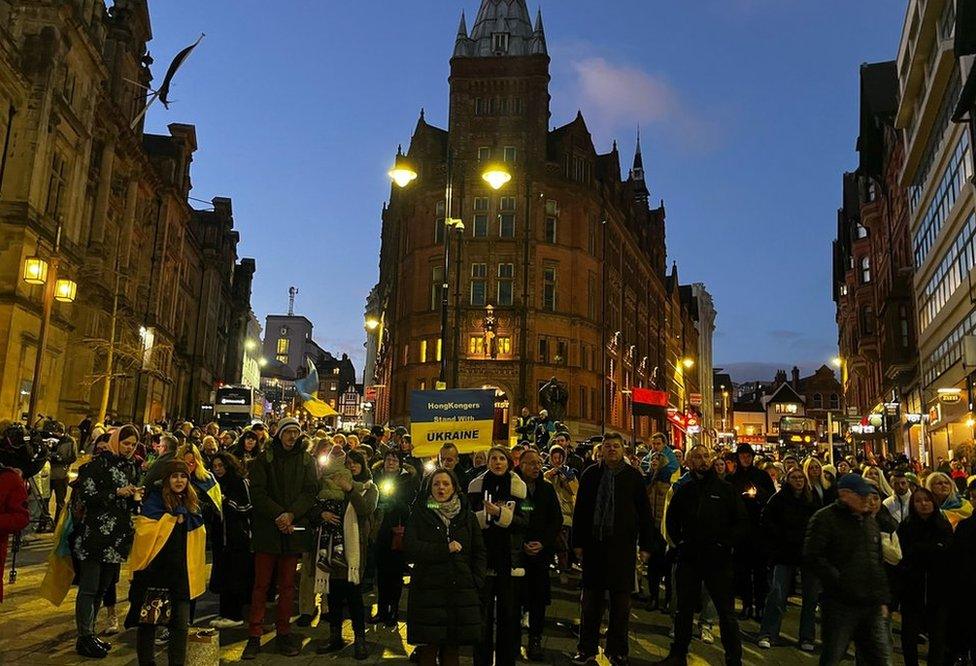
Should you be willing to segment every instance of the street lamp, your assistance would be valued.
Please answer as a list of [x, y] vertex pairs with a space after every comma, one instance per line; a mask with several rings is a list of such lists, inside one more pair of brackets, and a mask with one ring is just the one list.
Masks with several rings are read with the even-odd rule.
[[401, 188], [405, 187], [418, 177], [418, 173], [410, 162], [402, 153], [402, 148], [398, 147], [398, 151], [394, 166], [388, 173], [391, 179]]
[[374, 315], [368, 315], [365, 320], [364, 327], [369, 331], [374, 331], [378, 328], [380, 324], [380, 320]]
[[[444, 349], [447, 341], [450, 264], [450, 235], [444, 231], [444, 257], [443, 280], [441, 287], [441, 316], [440, 339], [441, 350], [440, 359], [439, 383], [446, 384], [447, 370], [447, 354]], [[445, 226], [456, 231], [458, 238], [458, 254], [460, 254], [460, 241], [464, 228], [463, 221], [452, 217], [453, 209], [453, 150], [448, 146], [447, 155], [447, 166], [445, 198]], [[388, 173], [392, 181], [402, 190], [418, 178], [418, 171], [404, 154], [399, 146], [394, 166]], [[482, 174], [483, 180], [496, 191], [511, 180], [512, 176], [503, 165], [491, 165]], [[371, 319], [365, 322], [367, 330], [374, 330], [379, 324], [378, 320], [371, 329]]]
[[74, 301], [77, 293], [77, 284], [72, 280], [65, 278], [61, 278], [56, 281], [55, 286], [54, 299], [60, 302], [70, 303]]
[[486, 168], [482, 175], [482, 179], [494, 190], [498, 190], [512, 180], [512, 175], [508, 169], [503, 165], [495, 164]]
[[22, 277], [25, 283], [32, 285], [44, 285], [43, 307], [28, 406], [28, 425], [32, 425], [35, 420], [43, 358], [46, 350], [51, 315], [55, 300], [68, 303], [73, 302], [76, 296], [77, 286], [74, 281], [58, 277], [58, 270], [60, 263], [60, 242], [63, 225], [59, 218], [56, 227], [52, 253], [49, 262], [36, 255], [28, 257], [25, 261]]
[[37, 256], [32, 256], [25, 260], [23, 279], [27, 284], [34, 285], [41, 285], [46, 283], [48, 270], [48, 263], [44, 260]]
[[695, 363], [694, 359], [688, 357], [684, 357], [681, 362], [684, 368], [689, 370], [694, 367]]

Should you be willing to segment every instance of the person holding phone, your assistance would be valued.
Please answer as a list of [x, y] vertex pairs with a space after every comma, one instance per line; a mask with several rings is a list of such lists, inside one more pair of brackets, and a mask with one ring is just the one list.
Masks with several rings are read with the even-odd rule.
[[133, 540], [132, 518], [142, 498], [143, 488], [137, 485], [139, 470], [133, 456], [140, 436], [136, 426], [126, 425], [112, 432], [104, 452], [96, 456], [79, 470], [74, 505], [78, 512], [72, 545], [72, 549], [79, 566], [78, 576], [79, 586], [75, 610], [77, 633], [76, 651], [81, 656], [99, 658], [106, 656], [111, 646], [95, 636], [95, 619], [105, 592], [118, 578], [121, 564], [128, 558]]

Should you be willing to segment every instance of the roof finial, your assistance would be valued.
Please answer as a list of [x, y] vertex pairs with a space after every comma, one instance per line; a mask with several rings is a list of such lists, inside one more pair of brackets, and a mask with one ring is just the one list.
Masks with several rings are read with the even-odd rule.
[[420, 119], [421, 121], [425, 121], [425, 110], [423, 106], [420, 111]]
[[466, 39], [468, 34], [467, 30], [466, 23], [465, 13], [463, 9], [462, 10], [460, 21], [458, 29], [458, 37], [463, 37]]

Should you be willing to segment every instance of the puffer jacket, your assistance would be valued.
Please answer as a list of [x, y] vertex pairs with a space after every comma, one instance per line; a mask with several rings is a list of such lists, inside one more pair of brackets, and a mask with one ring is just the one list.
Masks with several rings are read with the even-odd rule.
[[[407, 610], [407, 641], [412, 644], [476, 645], [482, 638], [482, 618], [480, 592], [484, 586], [487, 563], [487, 555], [479, 521], [462, 500], [461, 512], [447, 526], [435, 510], [425, 505], [417, 505], [411, 514], [405, 534], [405, 551], [407, 560], [413, 564]], [[462, 548], [459, 553], [450, 553], [448, 545], [452, 540], [460, 543]]]
[[849, 605], [863, 607], [883, 604], [891, 597], [883, 562], [880, 530], [874, 518], [855, 513], [839, 500], [814, 513], [808, 524], [804, 547], [804, 563], [810, 567], [822, 582], [825, 596]]
[[572, 526], [576, 496], [579, 486], [579, 481], [575, 470], [567, 465], [556, 468], [550, 468], [546, 470], [545, 477], [551, 484], [555, 491], [558, 499], [562, 516], [562, 525], [567, 526]]

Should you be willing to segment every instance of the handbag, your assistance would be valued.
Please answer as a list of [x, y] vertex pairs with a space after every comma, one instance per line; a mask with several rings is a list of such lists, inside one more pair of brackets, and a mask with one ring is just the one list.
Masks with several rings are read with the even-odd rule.
[[164, 588], [148, 588], [145, 593], [140, 609], [138, 624], [147, 625], [160, 626], [169, 624], [172, 613], [172, 604], [169, 590]]

